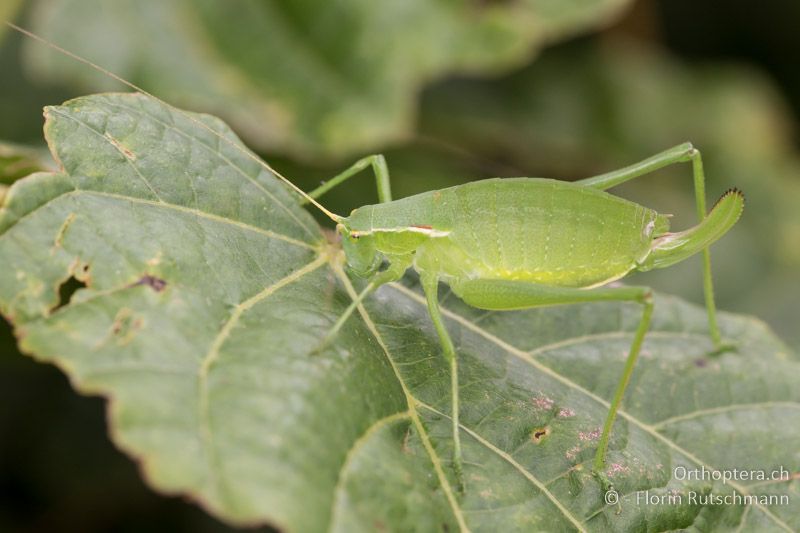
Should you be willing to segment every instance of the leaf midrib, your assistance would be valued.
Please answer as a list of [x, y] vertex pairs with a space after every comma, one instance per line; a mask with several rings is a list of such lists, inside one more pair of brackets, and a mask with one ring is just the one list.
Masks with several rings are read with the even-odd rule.
[[327, 263], [327, 257], [319, 254], [314, 260], [293, 271], [286, 276], [264, 288], [256, 294], [243, 301], [234, 308], [220, 330], [214, 338], [197, 371], [198, 397], [198, 418], [200, 422], [201, 440], [210, 457], [209, 466], [212, 477], [212, 485], [218, 496], [226, 500], [226, 505], [232, 508], [233, 504], [228, 490], [220, 473], [221, 468], [221, 461], [215, 444], [214, 433], [209, 408], [208, 377], [224, 344], [244, 313], [282, 288], [287, 286], [319, 268]]

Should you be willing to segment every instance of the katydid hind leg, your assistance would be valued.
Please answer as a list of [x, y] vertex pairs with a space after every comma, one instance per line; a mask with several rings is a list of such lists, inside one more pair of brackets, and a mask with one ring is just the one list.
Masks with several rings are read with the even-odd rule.
[[642, 315], [629, 350], [623, 371], [611, 402], [609, 408], [593, 463], [593, 473], [600, 479], [604, 492], [612, 486], [605, 473], [607, 449], [611, 433], [617, 413], [623, 399], [640, 352], [644, 339], [649, 328], [653, 310], [652, 292], [646, 288], [639, 288], [641, 292], [638, 300], [643, 306]]
[[[619, 170], [577, 181], [576, 183], [586, 186], [604, 190], [651, 173], [659, 169], [676, 163], [691, 162], [692, 165], [696, 210], [699, 221], [704, 220], [707, 215], [705, 185], [705, 175], [700, 151], [693, 147], [691, 143], [683, 143], [642, 161]], [[723, 344], [717, 320], [711, 266], [710, 250], [707, 246], [703, 251], [703, 277], [704, 297], [706, 305], [708, 320], [709, 333], [715, 348], [713, 353], [720, 353], [734, 348], [731, 344]]]
[[[730, 348], [723, 344], [716, 317], [716, 305], [715, 305], [711, 265], [710, 246], [703, 249], [703, 277], [704, 297], [707, 311], [709, 332], [715, 348], [715, 354], [726, 350]], [[690, 155], [692, 163], [697, 215], [700, 222], [707, 217], [705, 184], [705, 176], [701, 153], [694, 148]]]
[[458, 374], [458, 363], [454, 345], [442, 319], [438, 298], [438, 275], [422, 272], [421, 280], [428, 306], [429, 314], [439, 337], [444, 358], [450, 365], [452, 412], [451, 416], [453, 445], [453, 467], [459, 492], [464, 490], [462, 462], [459, 427], [459, 397]]
[[577, 184], [602, 190], [606, 190], [636, 178], [650, 174], [659, 169], [678, 163], [690, 161], [692, 152], [696, 152], [691, 143], [683, 143], [641, 161], [617, 170], [576, 181]]
[[618, 383], [607, 414], [593, 464], [593, 471], [606, 489], [610, 486], [604, 472], [606, 455], [612, 428], [639, 355], [643, 341], [649, 328], [653, 309], [652, 292], [650, 288], [633, 286], [619, 287], [602, 287], [594, 289], [585, 289], [566, 287], [556, 287], [517, 281], [503, 280], [482, 280], [478, 279], [455, 282], [454, 292], [472, 306], [492, 310], [516, 309], [586, 302], [611, 301], [624, 301], [640, 303], [643, 307], [643, 312], [628, 353], [623, 373]]
[[388, 167], [385, 159], [383, 155], [378, 154], [367, 156], [357, 161], [347, 169], [338, 174], [315, 189], [307, 194], [312, 198], [316, 199], [341, 184], [345, 182], [367, 168], [371, 167], [375, 176], [378, 196], [380, 204], [392, 201], [390, 178]]

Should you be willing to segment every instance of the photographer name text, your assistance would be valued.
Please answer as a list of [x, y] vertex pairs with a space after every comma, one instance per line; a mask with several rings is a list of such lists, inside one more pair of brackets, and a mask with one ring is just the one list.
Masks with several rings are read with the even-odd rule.
[[730, 506], [753, 505], [759, 505], [782, 506], [789, 505], [789, 496], [785, 494], [741, 494], [737, 492], [721, 494], [711, 492], [707, 493], [692, 491], [686, 493], [672, 492], [657, 494], [648, 490], [636, 492], [636, 505], [668, 505], [672, 506], [691, 505], [711, 506], [720, 505]]

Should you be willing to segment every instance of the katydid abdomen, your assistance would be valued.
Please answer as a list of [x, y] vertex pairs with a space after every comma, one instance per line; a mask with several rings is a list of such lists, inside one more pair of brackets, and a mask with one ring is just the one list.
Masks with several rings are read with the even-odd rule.
[[352, 229], [362, 236], [373, 235], [377, 250], [389, 255], [415, 254], [414, 263], [418, 270], [435, 270], [443, 281], [455, 284], [468, 279], [496, 279], [533, 282], [551, 286], [586, 287], [597, 285], [622, 277], [648, 254], [654, 233], [666, 231], [666, 219], [652, 210], [596, 189], [548, 179], [508, 178], [485, 180], [356, 209], [349, 218]]

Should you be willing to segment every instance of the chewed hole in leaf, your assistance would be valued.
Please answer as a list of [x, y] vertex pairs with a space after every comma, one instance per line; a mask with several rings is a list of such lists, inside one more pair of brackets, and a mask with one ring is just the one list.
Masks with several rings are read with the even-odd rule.
[[[74, 275], [71, 276], [59, 286], [59, 300], [57, 305], [52, 309], [55, 311], [69, 304], [72, 297], [78, 290], [87, 287], [86, 283], [78, 279]], [[86, 269], [88, 270], [88, 264]]]

